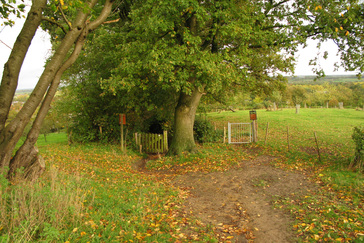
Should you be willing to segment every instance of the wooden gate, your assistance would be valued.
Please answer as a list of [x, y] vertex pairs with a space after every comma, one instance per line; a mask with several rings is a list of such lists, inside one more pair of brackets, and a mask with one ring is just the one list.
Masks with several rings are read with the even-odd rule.
[[135, 139], [136, 145], [140, 146], [140, 151], [143, 152], [141, 151], [148, 153], [164, 153], [168, 151], [168, 144], [167, 131], [163, 131], [165, 132], [162, 134], [142, 133], [135, 133]]

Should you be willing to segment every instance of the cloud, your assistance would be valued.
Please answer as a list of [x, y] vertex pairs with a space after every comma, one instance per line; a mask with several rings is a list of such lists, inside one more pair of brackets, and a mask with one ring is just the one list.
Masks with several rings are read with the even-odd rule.
[[[334, 71], [335, 67], [335, 63], [341, 63], [340, 57], [337, 55], [338, 49], [336, 45], [333, 41], [327, 41], [322, 44], [319, 50], [316, 47], [318, 42], [314, 40], [307, 40], [307, 48], [300, 48], [296, 55], [297, 61], [295, 71], [295, 76], [304, 75], [315, 75], [311, 70], [315, 67], [309, 65], [310, 60], [315, 58], [319, 52], [319, 56], [317, 64], [322, 67], [326, 75], [335, 75], [354, 74], [358, 74], [355, 72], [350, 72], [346, 71], [341, 67], [336, 71]], [[326, 60], [323, 57], [325, 51], [328, 51], [328, 56]]]

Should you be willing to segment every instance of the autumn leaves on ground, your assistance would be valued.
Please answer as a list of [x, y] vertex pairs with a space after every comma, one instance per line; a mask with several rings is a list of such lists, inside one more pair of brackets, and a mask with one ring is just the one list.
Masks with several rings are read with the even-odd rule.
[[[230, 145], [219, 143], [199, 145], [199, 154], [186, 154], [181, 157], [143, 157], [129, 150], [124, 155], [117, 145], [87, 144], [67, 145], [65, 134], [54, 134], [59, 142], [44, 146], [40, 145], [42, 155], [46, 158], [48, 170], [41, 180], [25, 186], [20, 182], [10, 190], [4, 190], [7, 181], [1, 178], [0, 225], [0, 242], [46, 241], [51, 242], [318, 242], [360, 242], [364, 240], [363, 216], [363, 174], [344, 169], [351, 156], [350, 132], [355, 122], [340, 131], [336, 131], [336, 126], [341, 127], [340, 122], [330, 124], [335, 133], [328, 128], [324, 129], [316, 117], [306, 124], [304, 120], [314, 116], [315, 112], [300, 114], [300, 122], [286, 119], [284, 111], [275, 114], [263, 111], [258, 113], [260, 124], [260, 143], [247, 145]], [[319, 163], [314, 147], [310, 145], [313, 140], [305, 135], [309, 129], [302, 124], [318, 129], [323, 162]], [[218, 128], [223, 122], [241, 119], [245, 114], [226, 113], [222, 114], [211, 114], [210, 119], [214, 120]], [[282, 122], [290, 126], [292, 132], [289, 152]], [[343, 115], [348, 119], [363, 119], [363, 113], [352, 110]], [[266, 134], [263, 124], [270, 120], [270, 130]], [[331, 142], [333, 134], [342, 138]], [[266, 146], [262, 134], [267, 135]], [[53, 141], [49, 135], [47, 141]], [[295, 139], [301, 135], [302, 140]]]

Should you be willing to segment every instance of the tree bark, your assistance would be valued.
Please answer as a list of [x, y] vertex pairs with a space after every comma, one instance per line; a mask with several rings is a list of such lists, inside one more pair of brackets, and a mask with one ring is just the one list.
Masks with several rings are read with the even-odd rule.
[[178, 103], [175, 110], [174, 125], [174, 135], [172, 139], [171, 145], [168, 152], [169, 155], [180, 155], [185, 151], [189, 152], [193, 152], [196, 148], [193, 131], [194, 122], [197, 109], [201, 98], [203, 94], [203, 87], [201, 91], [201, 89], [195, 87], [190, 96], [189, 95], [181, 91]]
[[63, 72], [71, 66], [75, 62], [79, 55], [86, 38], [87, 34], [85, 34], [80, 36], [75, 46], [74, 50], [72, 54], [68, 59], [62, 66], [56, 74], [54, 79], [43, 101], [39, 111], [23, 145], [18, 149], [14, 157], [11, 159], [9, 168], [8, 177], [10, 180], [14, 180], [14, 178], [18, 178], [22, 175], [18, 175], [17, 170], [22, 167], [27, 168], [31, 168], [32, 173], [24, 173], [23, 176], [26, 179], [31, 180], [35, 180], [44, 170], [44, 163], [42, 163], [43, 159], [42, 157], [38, 155], [38, 150], [35, 146], [43, 121], [47, 114], [49, 110], [52, 100], [56, 93], [58, 87], [60, 83]]
[[7, 62], [5, 63], [4, 68], [0, 89], [0, 133], [3, 131], [8, 115], [10, 108], [18, 83], [19, 73], [25, 57], [32, 40], [35, 34], [37, 29], [41, 22], [43, 9], [46, 5], [47, 1], [45, 0], [39, 0], [35, 1], [33, 0], [32, 6], [27, 16], [26, 20], [20, 33], [17, 38]]

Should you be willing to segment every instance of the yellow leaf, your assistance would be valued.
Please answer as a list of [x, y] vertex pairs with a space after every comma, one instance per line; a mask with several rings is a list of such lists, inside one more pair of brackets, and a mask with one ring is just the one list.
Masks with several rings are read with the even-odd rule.
[[79, 228], [74, 228], [73, 231], [74, 234], [78, 229]]
[[343, 30], [343, 28], [344, 27], [340, 26], [340, 30]]
[[86, 231], [85, 233], [84, 231], [79, 234], [82, 236], [86, 235]]
[[345, 36], [349, 35], [349, 31], [346, 31], [345, 35], [347, 35]]
[[344, 239], [342, 238], [337, 238], [334, 240], [338, 241], [342, 241]]
[[338, 28], [335, 28], [335, 32], [338, 32]]
[[64, 3], [64, 0], [60, 0], [60, 3], [63, 7]]
[[320, 238], [320, 236], [315, 234], [314, 237], [314, 238], [317, 242]]

